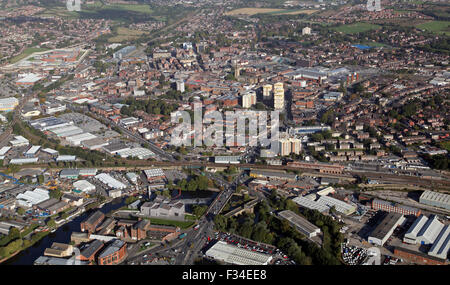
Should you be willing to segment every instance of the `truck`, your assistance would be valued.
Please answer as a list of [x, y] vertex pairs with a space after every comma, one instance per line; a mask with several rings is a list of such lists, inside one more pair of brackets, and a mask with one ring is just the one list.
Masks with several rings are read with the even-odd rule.
[[186, 237], [186, 233], [183, 233], [178, 236], [179, 239], [184, 239], [182, 238]]
[[198, 230], [200, 226], [200, 225], [197, 224], [194, 228], [194, 230]]

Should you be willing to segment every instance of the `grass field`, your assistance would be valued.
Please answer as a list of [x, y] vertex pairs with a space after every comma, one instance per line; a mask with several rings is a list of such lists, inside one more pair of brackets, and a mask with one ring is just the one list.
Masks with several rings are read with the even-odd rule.
[[20, 54], [10, 59], [9, 62], [13, 64], [23, 59], [36, 52], [48, 51], [47, 50], [49, 49], [41, 48], [27, 48]]
[[145, 34], [145, 32], [131, 29], [123, 27], [119, 27], [117, 31], [117, 36], [112, 37], [108, 39], [108, 42], [115, 43], [120, 42], [137, 39], [140, 36], [144, 34]]
[[110, 9], [117, 10], [126, 11], [137, 12], [147, 14], [152, 14], [153, 12], [149, 5], [143, 4], [120, 4], [104, 5], [99, 2], [94, 3], [96, 4], [88, 4], [85, 10], [94, 10], [98, 11]]
[[179, 228], [184, 229], [188, 228], [194, 224], [194, 222], [192, 221], [181, 221], [169, 220], [153, 218], [149, 218], [149, 219], [151, 222], [151, 224], [158, 225], [163, 225], [181, 227]]
[[424, 23], [415, 26], [420, 29], [424, 29], [424, 30], [439, 34], [443, 34], [450, 35], [450, 21], [432, 21]]
[[357, 23], [353, 24], [343, 25], [333, 28], [334, 30], [347, 34], [354, 34], [368, 31], [372, 30], [376, 30], [380, 28], [381, 28], [381, 26], [373, 24], [360, 22], [362, 23]]
[[265, 8], [240, 8], [238, 9], [232, 10], [225, 13], [225, 15], [248, 15], [250, 16], [258, 14], [263, 14], [282, 15], [286, 15], [307, 14], [311, 14], [316, 12], [319, 10], [309, 10], [287, 9]]

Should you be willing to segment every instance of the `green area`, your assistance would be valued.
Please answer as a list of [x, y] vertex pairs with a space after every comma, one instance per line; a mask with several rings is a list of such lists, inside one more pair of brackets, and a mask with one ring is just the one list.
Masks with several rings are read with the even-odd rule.
[[185, 221], [169, 220], [154, 218], [146, 218], [149, 219], [151, 222], [151, 224], [156, 225], [174, 226], [184, 229], [191, 227], [194, 223], [193, 221]]
[[[214, 219], [216, 229], [220, 231], [233, 233], [256, 241], [274, 245], [279, 248], [284, 252], [299, 265], [309, 265], [313, 264], [328, 265], [337, 265], [341, 264], [340, 257], [340, 245], [343, 239], [340, 229], [340, 225], [334, 221], [330, 216], [326, 216], [317, 211], [306, 211], [300, 213], [299, 208], [293, 201], [277, 195], [276, 191], [273, 191], [268, 200], [257, 204], [254, 209], [254, 214], [244, 213], [236, 217], [226, 217], [222, 215], [217, 215]], [[323, 233], [323, 245], [320, 247], [314, 243], [306, 239], [306, 237], [295, 229], [285, 220], [281, 220], [273, 214], [271, 214], [271, 210], [279, 211], [286, 210], [290, 210], [299, 215], [303, 215], [308, 220], [313, 223], [321, 229]]]
[[377, 30], [381, 28], [381, 26], [373, 24], [361, 22], [359, 23], [342, 25], [334, 28], [333, 29], [339, 32], [347, 34], [353, 34], [365, 32], [373, 30]]
[[10, 59], [9, 62], [13, 64], [27, 57], [36, 52], [41, 52], [49, 50], [50, 49], [42, 48], [26, 48], [22, 53]]
[[423, 23], [415, 26], [418, 28], [431, 32], [435, 33], [440, 34], [450, 35], [450, 21], [431, 21], [429, 22]]

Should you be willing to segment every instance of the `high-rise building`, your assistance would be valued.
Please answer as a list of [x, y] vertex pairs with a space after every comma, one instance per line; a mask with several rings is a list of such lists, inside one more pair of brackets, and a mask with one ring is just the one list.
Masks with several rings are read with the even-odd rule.
[[271, 98], [272, 85], [271, 84], [267, 84], [263, 86], [263, 97], [265, 100]]
[[302, 29], [302, 35], [310, 35], [311, 33], [311, 28], [307, 27], [306, 27]]
[[301, 143], [300, 139], [294, 138], [284, 138], [279, 140], [279, 151], [281, 156], [286, 156], [291, 154], [292, 153], [299, 154], [301, 150]]
[[184, 81], [180, 80], [179, 80], [177, 81], [176, 82], [176, 87], [177, 91], [184, 92], [185, 92], [185, 86]]
[[249, 108], [253, 105], [256, 104], [256, 92], [254, 91], [248, 91], [242, 95], [242, 107], [245, 108]]
[[274, 109], [277, 110], [283, 110], [284, 108], [284, 90], [283, 83], [281, 82], [277, 82], [279, 83], [274, 84], [274, 90], [273, 88], [274, 98]]

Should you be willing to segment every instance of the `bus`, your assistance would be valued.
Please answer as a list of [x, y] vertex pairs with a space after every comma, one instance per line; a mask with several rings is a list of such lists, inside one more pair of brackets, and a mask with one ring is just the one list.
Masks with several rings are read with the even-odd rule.
[[197, 224], [194, 228], [194, 230], [198, 230], [200, 226]]

